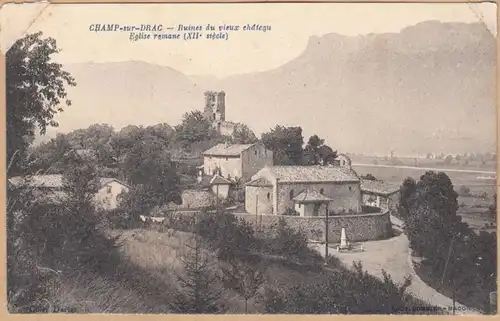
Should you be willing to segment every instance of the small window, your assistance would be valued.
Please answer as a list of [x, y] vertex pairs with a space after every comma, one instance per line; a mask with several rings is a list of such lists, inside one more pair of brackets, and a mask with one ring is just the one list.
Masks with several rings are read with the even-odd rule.
[[228, 157], [226, 157], [225, 160], [228, 161]]
[[107, 190], [106, 190], [108, 194], [111, 194], [112, 190], [112, 187], [111, 186], [107, 186]]
[[350, 185], [349, 187], [349, 191], [352, 191], [352, 187]]
[[290, 200], [292, 200], [294, 196], [294, 191], [292, 190], [294, 189], [290, 190], [289, 196]]
[[322, 187], [320, 190], [320, 194], [324, 195], [322, 194], [324, 194], [324, 190]]
[[257, 155], [257, 150], [255, 150], [254, 153], [254, 155]]
[[270, 194], [268, 191], [267, 196], [267, 200], [270, 200]]

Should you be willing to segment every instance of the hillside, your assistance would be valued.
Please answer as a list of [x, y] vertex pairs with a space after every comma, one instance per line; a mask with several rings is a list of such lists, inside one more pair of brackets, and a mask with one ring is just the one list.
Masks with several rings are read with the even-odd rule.
[[429, 21], [403, 29], [400, 33], [348, 37], [332, 33], [320, 37], [312, 36], [306, 48], [297, 58], [278, 68], [263, 72], [231, 76], [225, 78], [187, 76], [169, 67], [140, 62], [90, 63], [68, 65], [67, 68], [75, 77], [79, 85], [69, 91], [73, 106], [58, 117], [63, 132], [98, 122], [110, 123], [118, 128], [130, 124], [150, 124], [164, 121], [175, 126], [185, 111], [203, 108], [203, 91], [207, 89], [223, 89], [227, 94], [226, 107], [227, 119], [246, 123], [258, 134], [277, 124], [303, 126], [305, 136], [316, 133], [325, 138], [328, 144], [344, 151], [386, 154], [393, 150], [403, 154], [449, 151], [454, 153], [492, 151], [495, 147], [495, 71], [496, 39], [480, 24], [446, 23]]

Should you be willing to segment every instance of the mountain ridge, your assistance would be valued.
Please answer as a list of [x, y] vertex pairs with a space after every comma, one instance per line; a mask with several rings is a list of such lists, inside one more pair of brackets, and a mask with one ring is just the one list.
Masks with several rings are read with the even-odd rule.
[[[78, 86], [68, 90], [73, 106], [57, 117], [64, 132], [76, 126], [85, 127], [94, 122], [107, 122], [119, 128], [129, 124], [152, 124], [163, 121], [175, 126], [183, 113], [195, 109], [203, 109], [205, 90], [224, 90], [226, 94], [226, 120], [247, 123], [257, 134], [277, 125], [302, 125], [305, 139], [314, 133], [324, 137], [329, 144], [344, 151], [388, 153], [392, 149], [406, 153], [411, 152], [472, 151], [476, 148], [478, 152], [494, 150], [496, 141], [495, 94], [496, 39], [479, 23], [444, 23], [428, 21], [404, 29], [397, 33], [372, 34], [356, 36], [345, 36], [334, 33], [310, 37], [308, 44], [295, 58], [275, 68], [266, 71], [240, 74], [222, 78], [207, 76], [186, 75], [172, 67], [143, 62], [83, 63], [64, 66], [75, 76]], [[90, 112], [82, 113], [71, 112], [76, 108], [88, 108]]]

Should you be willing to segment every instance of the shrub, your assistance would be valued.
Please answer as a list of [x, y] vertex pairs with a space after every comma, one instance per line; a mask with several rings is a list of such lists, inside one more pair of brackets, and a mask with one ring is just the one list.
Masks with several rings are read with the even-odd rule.
[[284, 218], [280, 218], [277, 224], [270, 227], [268, 235], [263, 241], [264, 243], [264, 248], [271, 253], [285, 256], [288, 260], [297, 260], [301, 262], [305, 262], [307, 261], [315, 263], [322, 261], [321, 256], [316, 252], [308, 247], [308, 239], [305, 233], [301, 230], [296, 230], [288, 226]]
[[289, 207], [288, 206], [283, 214], [283, 215], [288, 216], [300, 216], [300, 213], [294, 209]]
[[257, 243], [252, 225], [245, 220], [236, 218], [233, 214], [227, 213], [220, 209], [213, 212], [206, 211], [200, 215], [195, 227], [195, 232], [208, 240], [211, 249], [217, 253], [219, 259], [229, 260], [239, 255], [243, 255], [251, 252], [255, 247]]
[[342, 268], [334, 272], [325, 272], [318, 279], [296, 283], [280, 289], [267, 287], [264, 294], [264, 306], [267, 313], [319, 314], [392, 314], [396, 312], [403, 311], [407, 304], [406, 290], [411, 283], [410, 278], [400, 285], [395, 283], [390, 276], [383, 272], [384, 280], [380, 280], [364, 271], [361, 264], [355, 264], [353, 270]]
[[471, 196], [470, 189], [466, 186], [461, 186], [459, 190], [458, 195], [463, 197], [467, 197]]
[[173, 211], [169, 211], [165, 213], [165, 219], [162, 225], [167, 228], [185, 232], [194, 232], [196, 227], [196, 216]]

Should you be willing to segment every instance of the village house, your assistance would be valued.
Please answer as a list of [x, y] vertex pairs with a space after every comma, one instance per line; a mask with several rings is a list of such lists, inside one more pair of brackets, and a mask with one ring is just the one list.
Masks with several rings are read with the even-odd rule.
[[328, 211], [331, 215], [352, 213], [350, 214], [362, 213], [362, 203], [360, 179], [347, 163], [346, 166], [266, 166], [253, 176], [251, 181], [245, 185], [245, 210], [252, 214], [268, 214], [281, 215], [287, 213], [297, 213], [301, 216], [325, 216]]
[[199, 176], [212, 176], [217, 174], [230, 181], [237, 181], [241, 179], [245, 182], [249, 180], [252, 176], [265, 166], [272, 166], [273, 162], [273, 152], [268, 150], [262, 143], [258, 142], [253, 144], [219, 144], [203, 152], [203, 166], [199, 167]]
[[232, 182], [217, 174], [210, 176], [198, 176], [198, 186], [203, 189], [211, 191], [214, 195], [220, 199], [226, 199], [229, 197], [229, 193], [232, 183]]
[[[35, 195], [42, 197], [49, 201], [58, 202], [64, 198], [65, 194], [63, 190], [63, 176], [59, 174], [55, 174], [53, 175], [37, 175], [30, 177], [27, 179], [23, 177], [13, 177], [8, 180], [10, 186], [23, 188], [21, 187], [25, 186], [29, 188], [33, 188]], [[96, 205], [102, 209], [109, 210], [116, 209], [119, 203], [121, 193], [129, 191], [130, 187], [126, 184], [114, 178], [99, 178], [99, 189], [95, 196]]]
[[397, 210], [399, 204], [400, 196], [400, 186], [396, 184], [393, 184], [378, 180], [361, 180], [361, 189], [363, 197], [363, 205], [380, 208], [382, 211], [389, 210], [393, 211]]

